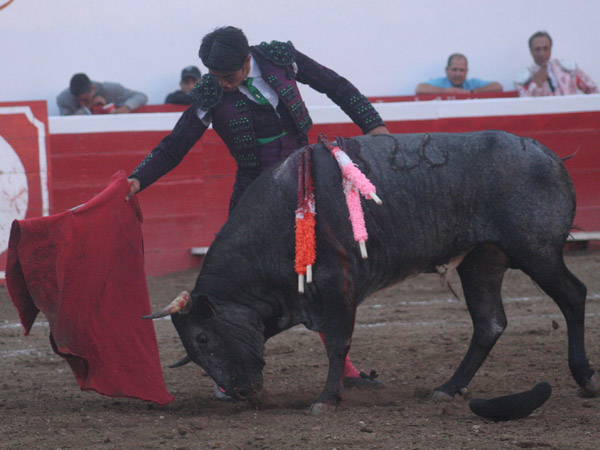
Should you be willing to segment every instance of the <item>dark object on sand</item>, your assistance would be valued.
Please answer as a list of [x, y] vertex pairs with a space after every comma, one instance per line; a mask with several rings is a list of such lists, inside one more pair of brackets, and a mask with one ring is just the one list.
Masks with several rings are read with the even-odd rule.
[[488, 400], [480, 398], [472, 399], [469, 405], [472, 412], [481, 417], [495, 421], [504, 421], [520, 419], [528, 416], [536, 409], [545, 403], [551, 394], [551, 387], [549, 383], [545, 382], [540, 382], [533, 389], [516, 394], [493, 398]]

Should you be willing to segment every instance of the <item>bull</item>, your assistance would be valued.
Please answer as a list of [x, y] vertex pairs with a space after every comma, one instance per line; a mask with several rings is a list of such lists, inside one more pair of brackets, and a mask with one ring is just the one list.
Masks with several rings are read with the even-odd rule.
[[[171, 305], [149, 317], [170, 316], [188, 355], [183, 362], [195, 361], [234, 399], [254, 399], [262, 392], [265, 340], [298, 324], [324, 333], [329, 367], [324, 389], [311, 406], [311, 413], [334, 410], [343, 396], [343, 364], [351, 343], [357, 308], [370, 294], [419, 273], [436, 272], [441, 267], [456, 267], [473, 325], [472, 340], [462, 361], [450, 379], [436, 388], [433, 396], [441, 398], [462, 394], [508, 324], [501, 299], [501, 286], [506, 269], [521, 269], [557, 303], [565, 318], [568, 331], [568, 363], [575, 382], [589, 393], [598, 394], [600, 383], [587, 358], [584, 346], [584, 317], [587, 287], [568, 270], [563, 259], [563, 247], [572, 227], [576, 203], [573, 185], [560, 157], [539, 142], [500, 131], [364, 136], [339, 140], [352, 160], [376, 187], [383, 205], [363, 201], [365, 221], [369, 234], [367, 259], [363, 258], [355, 242], [341, 186], [342, 181], [338, 165], [321, 142], [299, 150], [260, 177], [249, 187], [210, 247], [192, 292], [183, 292]], [[294, 220], [297, 195], [299, 161], [304, 151], [311, 151], [316, 209], [316, 258], [313, 280], [303, 293], [298, 292], [294, 267]]]

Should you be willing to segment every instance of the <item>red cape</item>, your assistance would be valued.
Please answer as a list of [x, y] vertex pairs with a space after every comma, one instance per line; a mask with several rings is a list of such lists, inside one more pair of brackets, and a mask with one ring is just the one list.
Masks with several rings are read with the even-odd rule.
[[50, 341], [55, 352], [67, 360], [81, 389], [92, 390], [111, 397], [133, 397], [164, 404], [174, 400], [166, 388], [160, 363], [157, 341], [152, 321], [140, 319], [151, 311], [144, 270], [143, 243], [141, 227], [142, 215], [135, 197], [127, 203], [124, 199], [130, 187], [123, 171], [114, 174], [108, 187], [82, 206], [56, 215], [13, 221], [7, 258], [6, 282], [9, 295], [17, 310], [27, 336], [40, 310], [46, 315], [50, 325]]

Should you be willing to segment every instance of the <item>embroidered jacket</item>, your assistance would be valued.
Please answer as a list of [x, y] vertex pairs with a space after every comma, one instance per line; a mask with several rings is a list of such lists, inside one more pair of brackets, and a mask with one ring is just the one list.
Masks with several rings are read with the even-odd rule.
[[539, 70], [539, 66], [535, 65], [520, 72], [514, 81], [515, 87], [518, 91], [520, 96], [540, 96], [573, 95], [581, 91], [587, 94], [592, 93], [599, 93], [598, 88], [591, 78], [584, 72], [573, 62], [563, 60], [553, 59], [548, 62], [548, 70], [552, 72], [553, 78], [556, 82], [557, 86], [552, 82], [546, 81], [539, 87], [533, 80], [533, 76], [535, 71]]
[[280, 156], [284, 156], [307, 143], [306, 133], [313, 124], [296, 82], [307, 84], [319, 92], [324, 93], [342, 109], [365, 133], [385, 124], [371, 104], [350, 82], [333, 71], [321, 65], [295, 49], [292, 44], [274, 41], [269, 44], [265, 43], [251, 47], [251, 54], [258, 65], [263, 78], [277, 94], [279, 101], [276, 111], [271, 105], [263, 106], [255, 103], [238, 90], [225, 93], [211, 74], [205, 75], [191, 94], [194, 103], [182, 115], [170, 135], [166, 136], [130, 175], [138, 179], [142, 190], [174, 168], [201, 137], [208, 127], [198, 116], [198, 110], [207, 111], [213, 127], [225, 143], [240, 169], [260, 167], [266, 160], [270, 164], [276, 161], [262, 157], [268, 146], [259, 146], [257, 139], [274, 137], [285, 132], [284, 143], [293, 147]]

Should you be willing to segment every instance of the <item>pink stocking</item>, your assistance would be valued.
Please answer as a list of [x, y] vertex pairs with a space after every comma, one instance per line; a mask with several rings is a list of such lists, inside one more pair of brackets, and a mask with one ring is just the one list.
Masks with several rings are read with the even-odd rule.
[[[353, 365], [349, 357], [347, 354], [344, 366], [343, 375], [344, 377], [359, 378], [360, 378], [360, 373]], [[325, 340], [324, 333], [320, 332], [319, 331], [319, 335], [323, 343], [324, 346], [325, 344]]]

